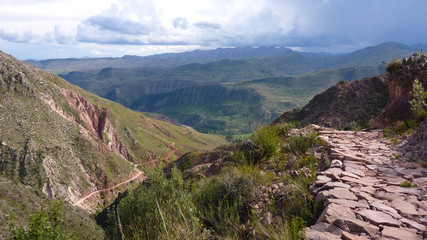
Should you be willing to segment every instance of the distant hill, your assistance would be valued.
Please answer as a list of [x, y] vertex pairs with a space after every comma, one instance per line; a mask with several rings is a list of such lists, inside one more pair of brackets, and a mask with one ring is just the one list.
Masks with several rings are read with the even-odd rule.
[[37, 61], [31, 60], [26, 60], [27, 63], [47, 71], [58, 73], [66, 73], [72, 71], [82, 71], [106, 68], [110, 67], [119, 68], [134, 68], [157, 69], [170, 69], [179, 66], [192, 63], [205, 63], [217, 61], [224, 59], [235, 59], [233, 60], [270, 56], [284, 54], [293, 51], [283, 47], [278, 48], [274, 47], [239, 47], [237, 48], [219, 48], [215, 50], [196, 50], [191, 52], [177, 53], [170, 53], [155, 55], [144, 57], [126, 55], [120, 58], [103, 58], [81, 59], [53, 59]]
[[[151, 164], [161, 161], [166, 163], [175, 159], [190, 150], [211, 149], [226, 142], [222, 137], [201, 134], [193, 130], [150, 118], [126, 108], [121, 105], [99, 97], [69, 83], [55, 75], [43, 71], [19, 61], [0, 51], [0, 180], [4, 178], [10, 187], [16, 187], [18, 183], [31, 190], [26, 196], [41, 196], [45, 199], [60, 199], [91, 212], [95, 211], [97, 207], [108, 203], [119, 191], [123, 191], [129, 185], [142, 180], [145, 176], [138, 165]], [[16, 209], [15, 202], [26, 202], [20, 196], [14, 196], [14, 201], [8, 195], [6, 202], [1, 201], [2, 209]], [[0, 227], [5, 226], [6, 218], [0, 218]], [[34, 209], [28, 206], [27, 211]], [[21, 208], [18, 212], [25, 212]]]
[[[256, 47], [220, 48], [213, 50], [196, 50], [191, 52], [162, 54], [143, 57], [135, 56], [126, 56], [119, 58], [68, 59], [53, 59], [38, 61], [30, 60], [24, 61], [34, 66], [50, 72], [59, 73], [67, 73], [73, 71], [79, 71], [98, 70], [111, 67], [116, 68], [140, 68], [148, 70], [161, 70], [172, 69], [186, 64], [197, 63], [201, 64], [205, 63], [216, 62], [224, 59], [237, 60], [260, 58], [266, 58], [266, 62], [273, 63], [271, 62], [281, 61], [282, 66], [291, 65], [299, 66], [308, 72], [323, 68], [333, 68], [357, 66], [375, 65], [382, 61], [387, 61], [394, 58], [401, 58], [420, 50], [419, 46], [410, 47], [400, 43], [393, 42], [389, 42], [370, 47], [351, 53], [340, 55], [299, 53], [283, 47], [278, 48], [272, 47]], [[309, 68], [305, 66], [307, 63], [316, 65]], [[289, 56], [298, 56], [297, 60], [293, 57], [289, 58]]]

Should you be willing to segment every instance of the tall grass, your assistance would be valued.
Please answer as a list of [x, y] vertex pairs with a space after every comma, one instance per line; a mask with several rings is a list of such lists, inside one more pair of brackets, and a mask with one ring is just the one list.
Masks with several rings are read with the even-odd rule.
[[246, 176], [239, 176], [232, 172], [226, 172], [218, 176], [208, 179], [200, 181], [194, 191], [195, 203], [199, 211], [200, 217], [209, 228], [213, 229], [216, 234], [224, 235], [233, 234], [231, 235], [241, 234], [241, 224], [249, 218], [251, 212], [250, 211], [249, 202], [253, 199], [254, 195], [255, 184]]
[[[197, 215], [197, 211], [188, 185], [183, 181], [180, 171], [174, 168], [170, 179], [166, 179], [161, 170], [159, 169], [149, 175], [150, 179], [148, 187], [141, 185], [119, 204], [119, 212], [122, 223], [125, 239], [208, 239], [211, 233], [204, 228]], [[117, 223], [113, 223], [108, 230], [110, 236], [120, 239], [120, 234], [116, 227]], [[116, 219], [113, 215], [110, 219]]]

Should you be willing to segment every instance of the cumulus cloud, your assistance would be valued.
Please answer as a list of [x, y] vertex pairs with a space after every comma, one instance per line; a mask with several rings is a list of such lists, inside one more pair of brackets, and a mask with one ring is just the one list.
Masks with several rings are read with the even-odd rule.
[[[308, 1], [294, 0], [184, 0], [180, 2], [169, 0], [104, 0], [103, 10], [99, 8], [99, 2], [93, 5], [98, 7], [76, 20], [68, 15], [72, 20], [54, 24], [37, 31], [35, 29], [44, 24], [34, 24], [34, 29], [27, 26], [29, 21], [10, 20], [9, 10], [14, 6], [32, 6], [41, 1], [29, 0], [18, 1], [0, 0], [0, 38], [9, 42], [53, 43], [65, 45], [82, 44], [125, 45], [130, 48], [138, 45], [145, 46], [177, 46], [185, 48], [189, 46], [209, 47], [228, 46], [266, 45], [319, 48], [330, 48], [334, 46], [362, 46], [377, 44], [386, 41], [398, 41], [408, 44], [423, 42], [427, 37], [427, 32], [423, 31], [427, 26], [427, 21], [421, 21], [425, 14], [423, 10], [427, 8], [427, 1], [409, 1], [404, 4], [397, 0], [367, 0], [353, 1], [331, 0], [312, 0]], [[70, 0], [40, 0], [46, 4], [68, 2]], [[35, 13], [27, 19], [38, 19], [43, 23], [43, 15]], [[19, 24], [20, 28], [13, 28]], [[45, 22], [53, 20], [49, 18]]]
[[121, 1], [119, 4], [112, 4], [109, 9], [99, 14], [88, 18], [78, 25], [77, 38], [78, 41], [87, 42], [103, 43], [122, 44], [148, 44], [152, 38], [155, 43], [156, 39], [152, 36], [162, 31], [162, 24], [158, 17], [156, 6], [149, 0], [138, 1], [132, 0]]
[[187, 29], [188, 25], [189, 24], [187, 19], [182, 17], [180, 17], [173, 19], [172, 22], [173, 27], [179, 29]]

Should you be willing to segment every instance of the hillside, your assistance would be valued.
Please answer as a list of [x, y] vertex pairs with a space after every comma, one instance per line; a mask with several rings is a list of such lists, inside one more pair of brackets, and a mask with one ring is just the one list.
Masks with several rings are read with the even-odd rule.
[[111, 101], [103, 99], [68, 83], [62, 79], [21, 62], [4, 53], [0, 52], [0, 144], [0, 176], [14, 184], [19, 183], [29, 188], [38, 195], [43, 195], [50, 199], [60, 199], [91, 212], [109, 202], [116, 193], [125, 189], [127, 185], [144, 179], [144, 174], [137, 166], [158, 161], [168, 162], [191, 150], [211, 149], [226, 142], [221, 137], [202, 134], [190, 129], [173, 125], [162, 121], [151, 119]]
[[303, 124], [319, 124], [323, 126], [341, 129], [345, 128], [349, 129], [353, 129], [358, 127], [367, 128], [381, 112], [387, 104], [388, 96], [388, 83], [386, 75], [363, 79], [350, 83], [346, 81], [342, 81], [323, 92], [313, 97], [311, 101], [301, 109], [296, 109], [285, 113], [275, 120], [275, 122], [286, 122], [297, 121]]

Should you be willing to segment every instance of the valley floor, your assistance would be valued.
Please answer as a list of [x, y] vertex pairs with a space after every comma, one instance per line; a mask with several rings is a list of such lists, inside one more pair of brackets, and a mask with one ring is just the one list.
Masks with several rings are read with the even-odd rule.
[[325, 171], [318, 173], [317, 180], [310, 188], [316, 195], [316, 200], [324, 200], [325, 208], [316, 224], [307, 229], [306, 239], [402, 239], [406, 240], [419, 239], [427, 239], [427, 170], [416, 163], [403, 160], [400, 153], [395, 150], [391, 141], [382, 137], [382, 131], [364, 132], [340, 131], [325, 128], [317, 127], [320, 136], [327, 144], [329, 158], [331, 162], [331, 167]]

